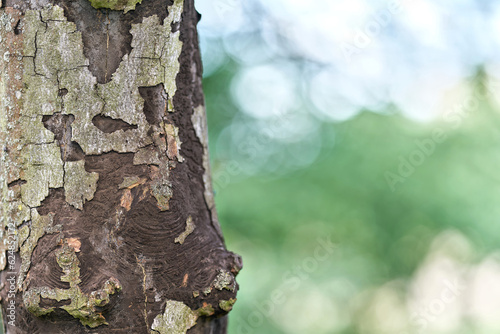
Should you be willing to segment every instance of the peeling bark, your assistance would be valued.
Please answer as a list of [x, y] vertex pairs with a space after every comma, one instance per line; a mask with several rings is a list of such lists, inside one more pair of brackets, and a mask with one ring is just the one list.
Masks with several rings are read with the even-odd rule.
[[8, 333], [225, 333], [227, 314], [236, 300], [237, 285], [235, 277], [241, 268], [241, 258], [226, 250], [215, 210], [210, 179], [206, 125], [201, 86], [201, 67], [196, 31], [197, 16], [192, 0], [159, 1], [61, 0], [4, 0], [0, 12], [0, 190], [2, 197], [0, 208], [0, 252], [1, 302]]

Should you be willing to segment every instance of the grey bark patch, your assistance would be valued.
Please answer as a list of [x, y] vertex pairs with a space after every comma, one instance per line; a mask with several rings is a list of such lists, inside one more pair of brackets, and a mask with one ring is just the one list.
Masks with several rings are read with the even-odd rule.
[[187, 306], [181, 302], [169, 300], [167, 300], [164, 313], [155, 317], [152, 327], [152, 333], [167, 334], [185, 334], [187, 330], [194, 326], [199, 316]]
[[64, 166], [64, 185], [66, 201], [77, 209], [82, 210], [85, 202], [93, 199], [97, 186], [97, 182], [100, 176], [96, 173], [90, 173], [86, 172], [84, 167], [85, 161], [77, 161], [75, 162], [66, 162]]
[[193, 113], [191, 119], [197, 137], [202, 147], [203, 152], [202, 154], [204, 173], [203, 172], [204, 194], [205, 202], [211, 214], [212, 224], [222, 238], [222, 232], [215, 207], [215, 203], [213, 189], [209, 156], [208, 139], [208, 130], [205, 106], [200, 105], [193, 109]]
[[131, 50], [132, 36], [130, 32], [132, 25], [142, 22], [143, 18], [154, 15], [158, 15], [161, 23], [167, 17], [167, 7], [171, 5], [173, 1], [157, 0], [147, 0], [147, 3], [137, 5], [134, 11], [127, 13], [95, 9], [88, 0], [57, 0], [53, 2], [64, 8], [65, 16], [72, 22], [76, 22], [78, 30], [82, 33], [84, 48], [84, 53], [90, 61], [89, 69], [96, 78], [98, 82], [102, 84], [110, 81], [113, 73], [118, 69], [120, 63], [125, 55], [130, 54]]
[[134, 156], [134, 159], [133, 164], [136, 165], [146, 164], [147, 165], [160, 165], [161, 163], [158, 150], [153, 146], [151, 144], [150, 146], [143, 148], [139, 149]]
[[167, 7], [172, 6], [173, 0], [149, 0], [145, 3], [137, 5], [134, 11], [126, 13], [94, 8], [89, 0], [32, 0], [28, 1], [22, 0], [4, 0], [6, 6], [20, 9], [24, 11], [31, 9], [39, 10], [46, 7], [50, 3], [62, 7], [69, 21], [76, 23], [78, 31], [82, 33], [84, 45], [84, 54], [90, 61], [90, 69], [93, 75], [97, 77], [98, 83], [105, 83], [110, 81], [112, 75], [119, 66], [123, 56], [130, 53], [132, 37], [130, 31], [132, 24], [139, 23], [147, 16], [158, 15], [162, 22], [167, 16]]
[[23, 170], [24, 174], [22, 179], [26, 181], [26, 184], [21, 185], [21, 191], [22, 201], [30, 207], [38, 207], [41, 203], [49, 194], [49, 188], [58, 188], [63, 187], [63, 179], [64, 171], [59, 146], [54, 143], [49, 144], [43, 144], [39, 145], [33, 144], [28, 145], [23, 149], [22, 154], [24, 159], [23, 166]]
[[235, 289], [236, 285], [234, 278], [234, 276], [229, 272], [224, 270], [220, 270], [213, 283], [213, 287], [219, 290], [226, 289], [232, 291]]
[[[96, 84], [96, 80], [87, 67], [88, 62], [83, 55], [81, 34], [74, 31], [74, 24], [66, 21], [60, 7], [53, 7], [39, 12], [27, 11], [26, 18], [28, 26], [26, 31], [25, 54], [32, 55], [33, 59], [27, 61], [28, 69], [27, 81], [26, 116], [33, 117], [39, 114], [51, 116], [60, 110], [63, 115], [71, 114], [74, 119], [71, 123], [71, 140], [79, 144], [85, 154], [99, 154], [113, 150], [119, 152], [133, 152], [152, 143], [148, 133], [150, 127], [142, 110], [145, 103], [139, 93], [139, 87], [163, 85], [168, 91], [169, 96], [174, 97], [176, 89], [175, 79], [179, 69], [178, 59], [180, 55], [182, 44], [179, 40], [179, 33], [170, 34], [170, 23], [178, 16], [167, 17], [163, 26], [156, 15], [145, 19], [143, 23], [133, 25], [132, 30], [134, 37], [130, 55], [125, 56], [113, 76], [113, 80], [106, 84]], [[65, 42], [58, 46], [50, 48], [50, 43], [54, 38]], [[128, 123], [126, 128], [118, 120]], [[66, 93], [59, 97], [61, 89]], [[64, 138], [69, 137], [67, 130]]]

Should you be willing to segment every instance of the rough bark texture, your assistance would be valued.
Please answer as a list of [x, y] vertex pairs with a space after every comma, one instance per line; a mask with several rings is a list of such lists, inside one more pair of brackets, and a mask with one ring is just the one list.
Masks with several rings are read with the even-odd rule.
[[214, 207], [208, 161], [206, 123], [201, 82], [201, 68], [196, 29], [198, 17], [192, 0], [128, 0], [4, 0], [0, 9], [0, 189], [2, 200], [0, 207], [0, 295], [7, 333], [225, 333], [228, 312], [234, 303], [238, 287], [235, 278], [241, 267], [241, 258], [226, 250]]

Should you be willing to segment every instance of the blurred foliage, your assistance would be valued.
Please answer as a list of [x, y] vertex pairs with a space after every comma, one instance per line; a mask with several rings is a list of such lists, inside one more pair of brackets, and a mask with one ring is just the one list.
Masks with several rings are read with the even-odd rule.
[[[479, 258], [498, 248], [497, 223], [500, 213], [500, 177], [497, 166], [500, 162], [500, 111], [491, 98], [477, 99], [480, 88], [487, 79], [481, 71], [470, 83], [469, 95], [459, 97], [460, 105], [432, 123], [420, 123], [404, 118], [394, 106], [382, 114], [366, 111], [343, 123], [323, 123], [321, 131], [335, 140], [335, 145], [323, 147], [318, 159], [308, 167], [279, 175], [262, 172], [250, 176], [233, 175], [230, 181], [216, 188], [217, 207], [229, 248], [243, 256], [244, 269], [238, 278], [241, 288], [238, 299], [230, 318], [230, 333], [356, 333], [356, 297], [365, 290], [395, 279], [411, 277], [427, 253], [432, 240], [441, 232], [452, 229], [460, 231], [473, 242]], [[220, 132], [238, 113], [227, 92], [234, 66], [229, 65], [205, 79], [214, 176], [225, 152], [218, 152], [214, 144]], [[317, 238], [329, 236], [337, 246], [334, 254], [313, 271], [301, 277], [298, 286], [294, 286], [282, 276], [313, 255], [318, 243]], [[391, 188], [387, 172], [397, 174], [403, 160], [415, 170]], [[277, 304], [271, 310], [264, 308], [276, 288], [285, 291], [285, 301]], [[252, 312], [263, 307], [262, 320]], [[440, 142], [435, 141], [436, 132], [441, 133]]]

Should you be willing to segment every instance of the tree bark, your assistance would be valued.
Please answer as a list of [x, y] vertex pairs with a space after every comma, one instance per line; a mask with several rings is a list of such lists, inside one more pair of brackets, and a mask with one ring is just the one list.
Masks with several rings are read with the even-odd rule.
[[2, 201], [0, 207], [0, 295], [6, 333], [54, 334], [59, 333], [225, 333], [228, 313], [234, 303], [238, 287], [235, 278], [242, 266], [240, 257], [226, 250], [215, 210], [210, 177], [204, 99], [201, 86], [201, 65], [196, 28], [198, 17], [192, 0], [79, 0], [3, 0], [0, 9], [0, 189]]

